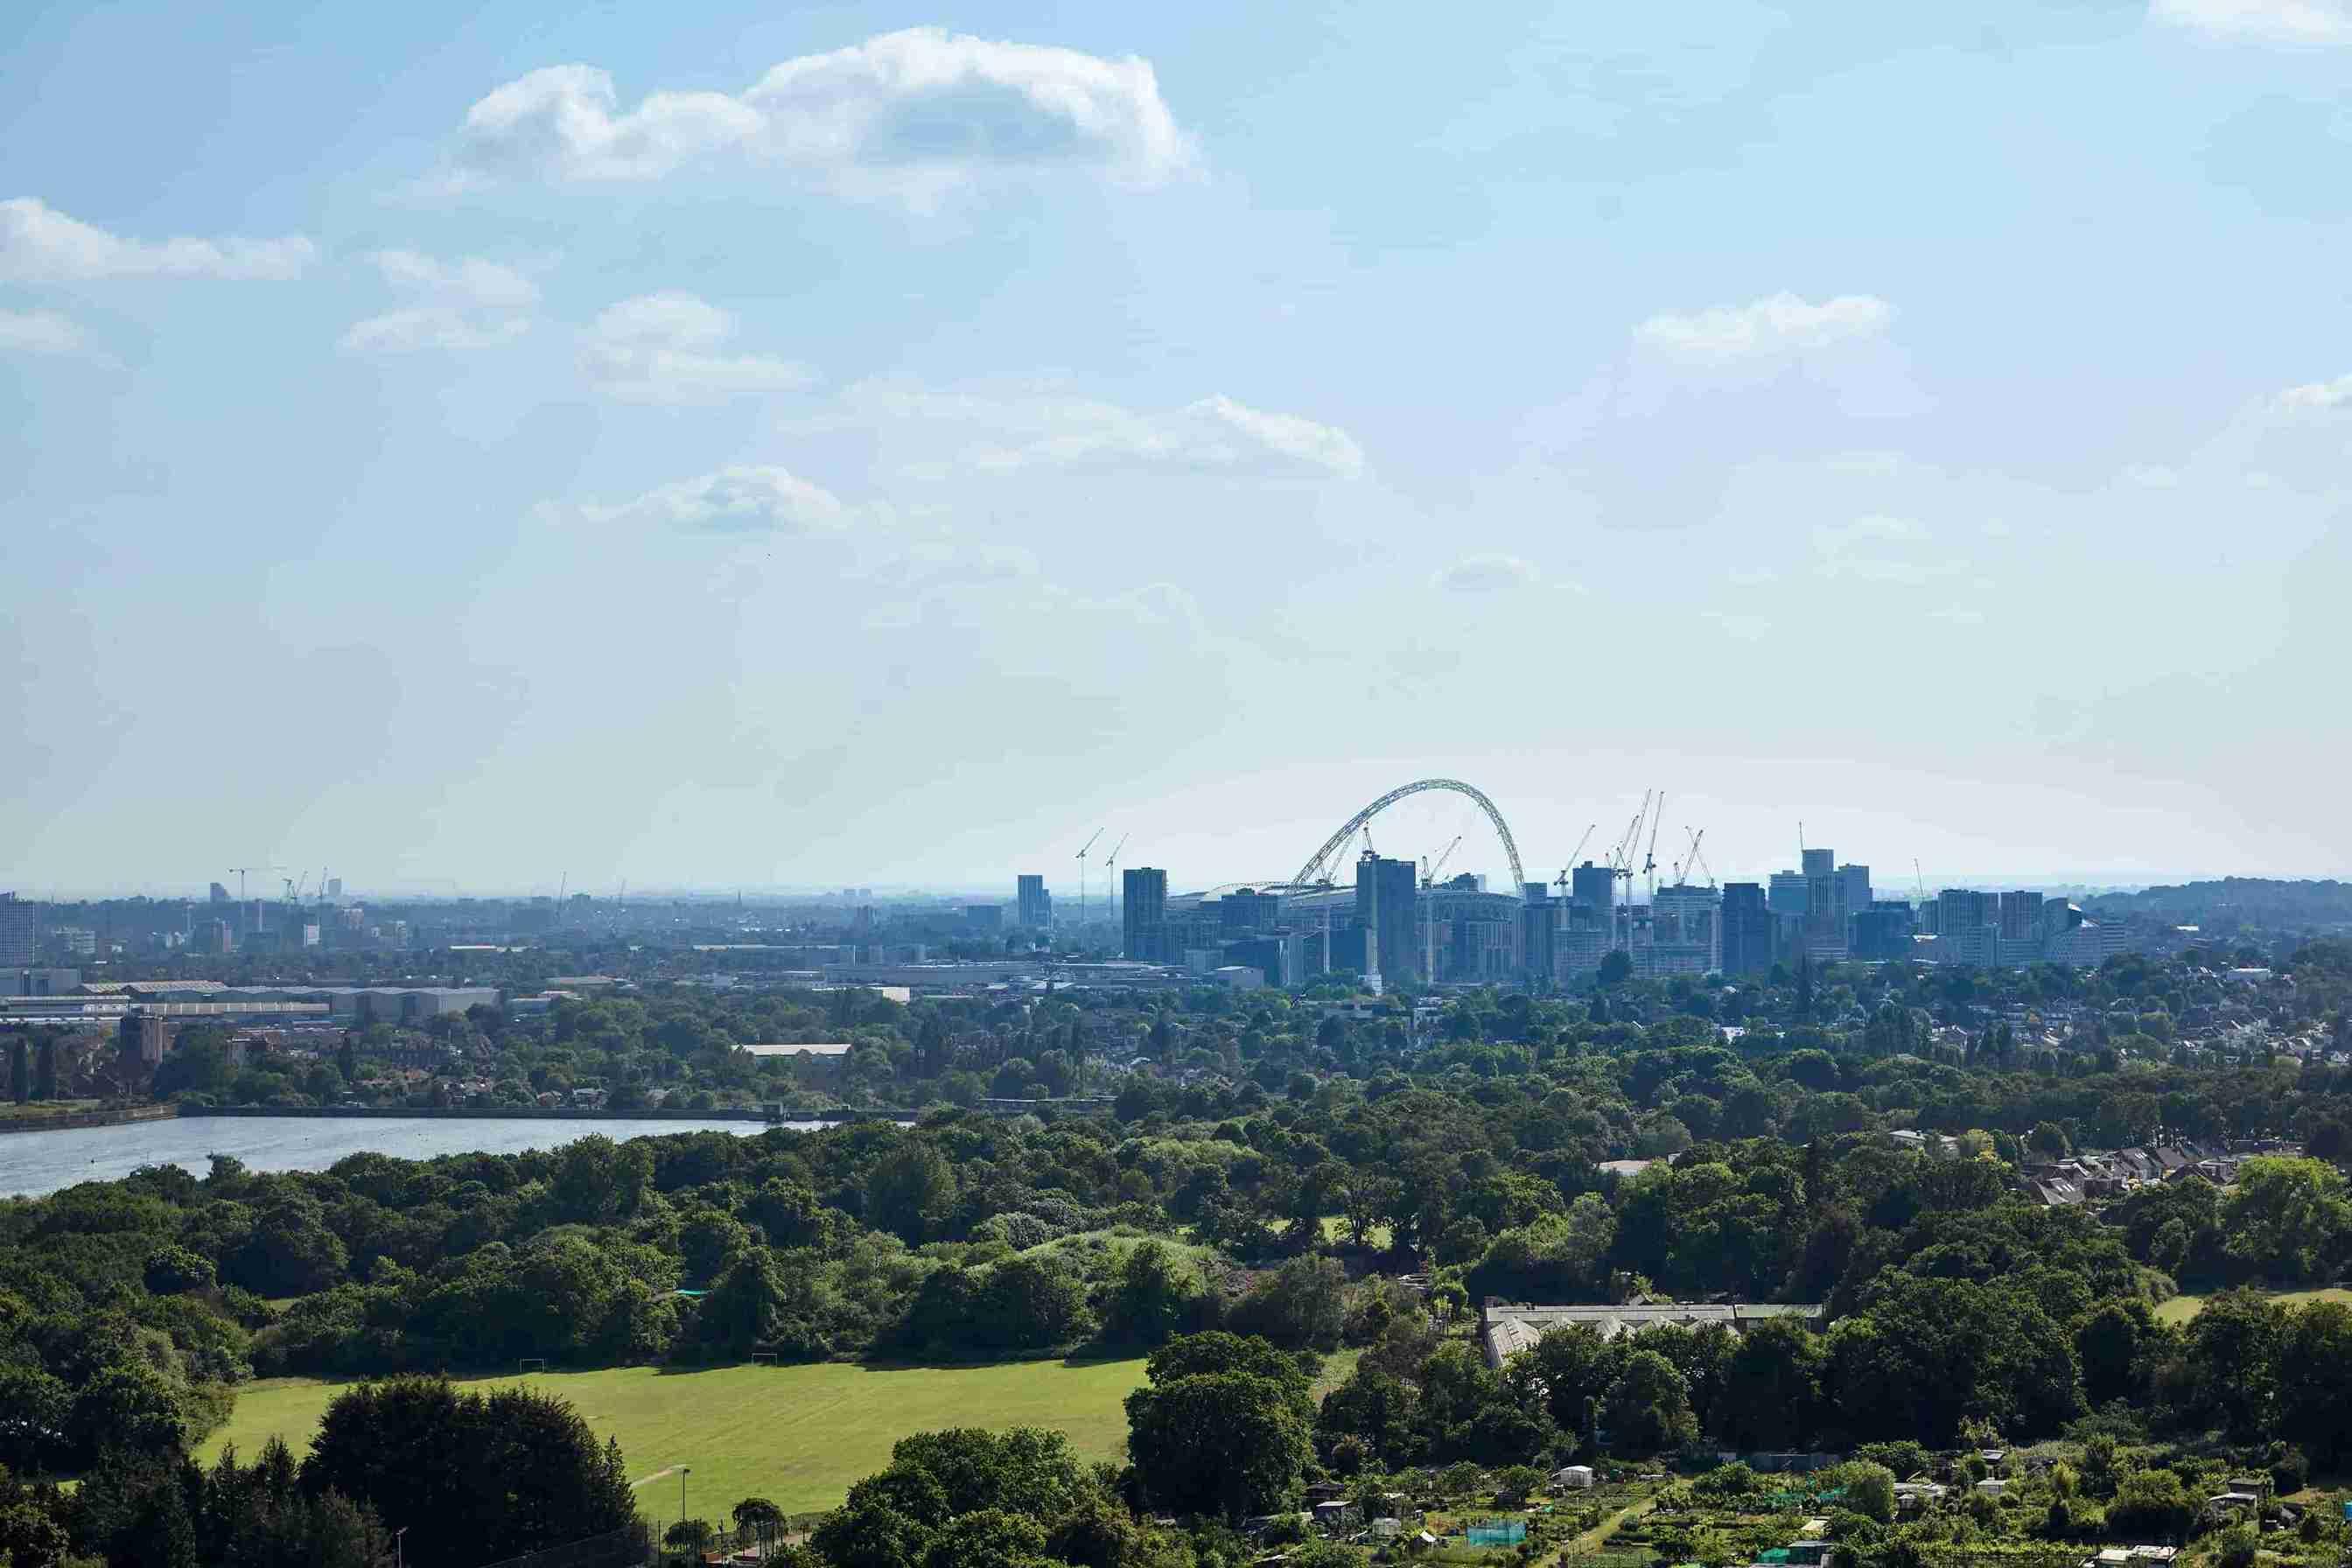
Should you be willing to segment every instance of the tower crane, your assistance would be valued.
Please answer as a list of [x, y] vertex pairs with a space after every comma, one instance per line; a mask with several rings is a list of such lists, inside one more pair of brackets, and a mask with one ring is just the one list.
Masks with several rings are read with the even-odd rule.
[[1087, 915], [1087, 862], [1088, 854], [1101, 836], [1104, 829], [1098, 827], [1076, 854], [1081, 885], [1081, 908], [1079, 928], [1083, 931]]
[[1659, 828], [1662, 824], [1664, 795], [1661, 790], [1658, 798], [1658, 810], [1652, 817], [1650, 840], [1645, 855], [1643, 872], [1650, 895], [1654, 898], [1655, 887], [1654, 873], [1656, 867], [1654, 853]]
[[1570, 872], [1597, 826], [1597, 822], [1588, 826], [1556, 880], [1556, 886], [1565, 889], [1571, 886]]
[[1131, 834], [1123, 832], [1121, 839], [1116, 844], [1107, 858], [1107, 919], [1116, 917], [1118, 893], [1117, 867], [1119, 855]]
[[1462, 841], [1462, 836], [1458, 835], [1437, 858], [1433, 866], [1424, 856], [1423, 868], [1424, 887], [1433, 887], [1440, 873]]

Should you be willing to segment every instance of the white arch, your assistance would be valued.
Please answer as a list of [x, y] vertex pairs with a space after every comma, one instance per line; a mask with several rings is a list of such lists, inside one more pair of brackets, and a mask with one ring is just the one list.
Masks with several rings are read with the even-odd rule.
[[1329, 863], [1359, 829], [1387, 806], [1406, 796], [1429, 790], [1444, 790], [1460, 794], [1475, 801], [1491, 822], [1507, 855], [1512, 877], [1511, 896], [1522, 895], [1526, 880], [1518, 851], [1508, 828], [1494, 803], [1477, 788], [1457, 779], [1433, 778], [1415, 781], [1389, 791], [1350, 817], [1300, 869], [1293, 883], [1301, 885], [1332, 880], [1334, 869]]

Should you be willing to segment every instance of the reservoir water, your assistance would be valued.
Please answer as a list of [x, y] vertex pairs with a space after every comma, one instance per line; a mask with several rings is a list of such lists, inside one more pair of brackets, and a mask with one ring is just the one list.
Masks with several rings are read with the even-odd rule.
[[[323, 1170], [353, 1152], [379, 1152], [410, 1160], [467, 1152], [509, 1153], [553, 1148], [595, 1133], [620, 1140], [714, 1130], [750, 1137], [765, 1130], [765, 1123], [746, 1121], [553, 1119], [229, 1117], [205, 1116], [99, 1127], [0, 1135], [0, 1196], [38, 1196], [85, 1182], [118, 1180], [142, 1165], [177, 1164], [201, 1176], [215, 1152], [234, 1156], [258, 1172]], [[783, 1123], [797, 1131], [814, 1130], [824, 1122]]]

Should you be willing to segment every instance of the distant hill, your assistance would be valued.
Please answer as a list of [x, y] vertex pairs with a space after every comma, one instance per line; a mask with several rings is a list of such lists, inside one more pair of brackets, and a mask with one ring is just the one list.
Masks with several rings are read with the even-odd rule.
[[2135, 893], [2102, 895], [2084, 900], [2085, 908], [2107, 913], [2188, 924], [2279, 928], [2327, 927], [2352, 924], [2352, 883], [2331, 879], [2294, 880], [2249, 878], [2228, 879], [2149, 888]]

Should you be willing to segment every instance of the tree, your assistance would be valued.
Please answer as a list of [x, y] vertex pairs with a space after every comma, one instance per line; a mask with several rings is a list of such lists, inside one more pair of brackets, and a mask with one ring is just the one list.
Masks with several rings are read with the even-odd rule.
[[2053, 1122], [2045, 1121], [2036, 1124], [2028, 1136], [2026, 1142], [2027, 1147], [2034, 1152], [2052, 1159], [2063, 1160], [2071, 1152], [2071, 1142], [2063, 1128]]
[[59, 1068], [58, 1041], [52, 1037], [44, 1040], [39, 1048], [31, 1097], [37, 1100], [52, 1101], [58, 1098]]
[[461, 1392], [445, 1380], [406, 1377], [360, 1385], [340, 1395], [326, 1412], [300, 1474], [304, 1489], [315, 1497], [331, 1489], [365, 1505], [380, 1518], [408, 1530], [407, 1555], [423, 1562], [478, 1564], [626, 1528], [640, 1520], [617, 1445], [598, 1445], [584, 1420], [561, 1398], [525, 1389], [504, 1389], [485, 1396]]
[[1146, 1240], [1130, 1250], [1122, 1261], [1104, 1311], [1104, 1335], [1110, 1342], [1150, 1348], [1198, 1326], [1204, 1299], [1198, 1278], [1159, 1240]]
[[2287, 1323], [2278, 1360], [2278, 1420], [2280, 1431], [2327, 1468], [2335, 1468], [2352, 1450], [2352, 1309], [2335, 1301], [2318, 1301], [2294, 1311]]
[[1266, 1342], [1218, 1332], [1171, 1341], [1147, 1363], [1148, 1384], [1127, 1396], [1130, 1450], [1142, 1492], [1150, 1505], [1182, 1515], [1221, 1517], [1230, 1521], [1270, 1510], [1292, 1496], [1311, 1454], [1306, 1377]]
[[2336, 1254], [2352, 1224], [2352, 1205], [2345, 1174], [2321, 1159], [2267, 1157], [2248, 1158], [2240, 1168], [2237, 1183], [2223, 1201], [2221, 1215], [2228, 1254], [2283, 1282], [2296, 1282], [2321, 1277], [2324, 1260]]
[[21, 1034], [11, 1039], [9, 1047], [11, 1097], [16, 1103], [25, 1103], [32, 1098], [32, 1082], [29, 1044]]
[[1602, 1415], [1611, 1447], [1634, 1453], [1654, 1453], [1679, 1446], [1696, 1436], [1697, 1429], [1683, 1376], [1666, 1357], [1654, 1351], [1641, 1351], [1631, 1355], [1603, 1398]]
[[772, 1531], [783, 1526], [786, 1517], [780, 1506], [766, 1498], [754, 1496], [740, 1500], [731, 1510], [731, 1518], [737, 1531], [746, 1532]]
[[1283, 1348], [1335, 1351], [1340, 1347], [1345, 1317], [1346, 1272], [1338, 1260], [1318, 1255], [1292, 1258], [1262, 1280], [1234, 1308], [1234, 1327], [1242, 1332], [1256, 1334]]
[[1729, 1444], [1743, 1449], [1772, 1450], [1793, 1447], [1813, 1430], [1817, 1422], [1826, 1356], [1821, 1337], [1792, 1319], [1773, 1317], [1757, 1324], [1740, 1338], [1726, 1370], [1725, 1387], [1716, 1405], [1714, 1429]]
[[864, 1184], [865, 1213], [868, 1225], [895, 1235], [911, 1246], [936, 1238], [945, 1228], [957, 1199], [955, 1173], [939, 1149], [928, 1141], [908, 1139], [877, 1161], [868, 1172]]
[[1632, 962], [1629, 954], [1619, 949], [1613, 949], [1602, 956], [1598, 969], [1597, 983], [1603, 990], [1612, 989], [1624, 984], [1632, 976]]

